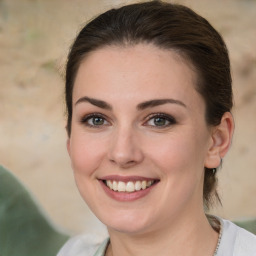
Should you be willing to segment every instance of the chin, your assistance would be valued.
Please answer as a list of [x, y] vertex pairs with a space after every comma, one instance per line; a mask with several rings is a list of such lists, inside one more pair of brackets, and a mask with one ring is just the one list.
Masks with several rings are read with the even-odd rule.
[[136, 235], [144, 233], [147, 231], [147, 226], [143, 225], [141, 225], [135, 222], [131, 223], [127, 222], [128, 223], [111, 223], [111, 225], [107, 225], [107, 229], [108, 229], [110, 233], [112, 229], [113, 230], [116, 232], [123, 233], [131, 235]]
[[147, 218], [150, 216], [146, 216], [141, 213], [136, 213], [129, 211], [125, 211], [125, 212], [120, 210], [116, 213], [110, 214], [107, 216], [103, 214], [103, 216], [98, 216], [98, 217], [107, 227], [109, 231], [113, 230], [117, 232], [129, 234], [139, 234], [145, 232], [152, 226], [153, 222], [154, 221]]

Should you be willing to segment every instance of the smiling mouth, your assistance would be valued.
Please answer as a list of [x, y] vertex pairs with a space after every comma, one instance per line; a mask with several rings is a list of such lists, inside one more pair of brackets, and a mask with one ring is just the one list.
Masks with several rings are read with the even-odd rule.
[[117, 192], [125, 192], [130, 193], [142, 190], [145, 190], [149, 188], [158, 182], [158, 180], [153, 180], [145, 181], [147, 180], [137, 181], [127, 181], [129, 182], [110, 180], [103, 180], [103, 183], [111, 190]]

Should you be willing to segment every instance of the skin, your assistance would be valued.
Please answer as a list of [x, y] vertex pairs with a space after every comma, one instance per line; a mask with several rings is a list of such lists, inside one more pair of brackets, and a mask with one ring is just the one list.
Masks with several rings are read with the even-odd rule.
[[[225, 113], [219, 127], [209, 127], [205, 120], [205, 102], [199, 93], [195, 90], [197, 77], [187, 62], [173, 51], [160, 49], [150, 44], [140, 44], [135, 46], [109, 46], [90, 53], [81, 64], [75, 81], [73, 95], [73, 115], [71, 127], [71, 134], [67, 141], [67, 145], [77, 186], [82, 196], [96, 216], [108, 227], [111, 242], [106, 255], [213, 255], [217, 243], [218, 235], [209, 225], [203, 209], [203, 191], [204, 167], [216, 168], [228, 150], [233, 132], [233, 120], [230, 113]], [[122, 177], [138, 176], [154, 179], [159, 181], [146, 196], [132, 201], [117, 201], [106, 194], [100, 180], [108, 175], [118, 175]], [[90, 115], [100, 113], [97, 120]], [[154, 116], [161, 112], [160, 121]]]

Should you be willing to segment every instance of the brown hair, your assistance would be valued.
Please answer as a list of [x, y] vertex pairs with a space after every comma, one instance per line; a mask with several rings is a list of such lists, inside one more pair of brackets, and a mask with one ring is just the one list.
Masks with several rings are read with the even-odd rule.
[[[68, 58], [66, 69], [66, 91], [67, 121], [67, 131], [69, 136], [71, 132], [72, 108], [72, 95], [75, 78], [80, 64], [87, 54], [100, 48], [110, 45], [134, 45], [140, 43], [151, 43], [160, 48], [174, 50], [191, 63], [197, 74], [197, 85], [196, 89], [204, 99], [206, 104], [206, 111], [205, 116], [207, 124], [214, 126], [219, 124], [224, 113], [231, 111], [233, 103], [232, 90], [232, 81], [230, 71], [230, 63], [227, 48], [220, 34], [211, 26], [207, 20], [200, 16], [190, 9], [181, 5], [166, 3], [159, 1], [151, 1], [142, 3], [128, 5], [117, 9], [112, 9], [100, 15], [88, 23], [80, 32], [76, 38], [71, 48]], [[212, 202], [214, 196], [219, 200], [216, 190], [217, 178], [214, 170], [205, 168], [204, 191], [204, 204], [207, 209]]]

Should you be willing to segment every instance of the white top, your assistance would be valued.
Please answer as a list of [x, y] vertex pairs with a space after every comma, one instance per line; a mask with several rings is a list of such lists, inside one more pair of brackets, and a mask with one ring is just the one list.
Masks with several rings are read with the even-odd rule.
[[[218, 218], [221, 224], [222, 228], [222, 235], [219, 246], [218, 251], [216, 256], [256, 256], [256, 236], [242, 228], [229, 221]], [[89, 235], [81, 235], [70, 239], [62, 248], [56, 256], [104, 256], [105, 251], [109, 242], [108, 238], [102, 242], [102, 237], [100, 243], [99, 238], [93, 237]]]
[[218, 251], [217, 256], [256, 256], [256, 236], [242, 228], [239, 227], [233, 223], [227, 220], [225, 220], [218, 218], [223, 228], [222, 238], [221, 239]]

